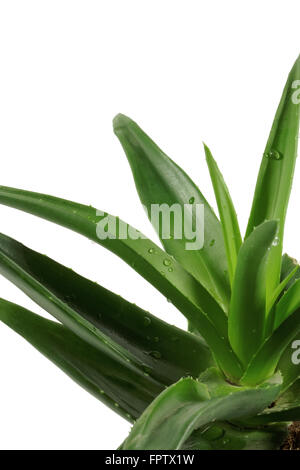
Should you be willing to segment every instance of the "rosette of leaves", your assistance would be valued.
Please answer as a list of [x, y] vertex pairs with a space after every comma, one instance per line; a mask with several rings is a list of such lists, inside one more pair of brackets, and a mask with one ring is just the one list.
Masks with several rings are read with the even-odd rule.
[[[0, 320], [22, 336], [84, 388], [134, 425], [120, 449], [266, 449], [279, 448], [286, 435], [288, 423], [300, 419], [300, 365], [291, 359], [300, 338], [300, 279], [297, 262], [283, 253], [284, 224], [296, 159], [299, 128], [299, 101], [297, 93], [300, 77], [300, 61], [298, 57], [288, 77], [261, 163], [246, 235], [242, 239], [234, 206], [221, 173], [208, 147], [204, 146], [219, 213], [218, 218], [196, 184], [128, 117], [119, 114], [114, 120], [114, 130], [122, 145], [129, 162], [141, 202], [149, 211], [153, 204], [176, 204], [189, 209], [191, 221], [195, 218], [194, 208], [198, 204], [204, 205], [204, 246], [199, 250], [186, 250], [186, 238], [161, 237], [163, 249], [127, 225], [135, 237], [112, 237], [111, 228], [125, 225], [118, 217], [97, 211], [92, 207], [42, 194], [0, 186], [0, 203], [48, 220], [79, 233], [116, 254], [174, 304], [189, 322], [187, 331], [176, 328], [47, 257], [4, 235], [0, 235], [0, 272], [55, 318], [53, 322], [5, 300], [0, 300]], [[102, 225], [106, 231], [106, 236], [99, 236], [98, 228]]]

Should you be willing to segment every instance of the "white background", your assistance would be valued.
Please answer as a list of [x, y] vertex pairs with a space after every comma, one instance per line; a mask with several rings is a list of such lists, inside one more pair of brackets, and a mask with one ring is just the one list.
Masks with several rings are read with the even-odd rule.
[[[0, 6], [0, 184], [52, 194], [95, 206], [118, 215], [150, 236], [155, 237], [139, 203], [127, 161], [112, 131], [111, 121], [116, 113], [122, 112], [136, 120], [170, 156], [190, 174], [215, 208], [215, 204], [203, 155], [202, 139], [210, 146], [230, 188], [243, 230], [246, 224], [260, 160], [276, 108], [288, 73], [299, 52], [299, 1], [195, 1], [191, 0], [29, 1], [1, 1]], [[0, 449], [112, 449], [117, 447], [127, 435], [130, 425], [84, 391], [16, 334], [0, 324]], [[9, 208], [0, 207], [1, 231], [68, 266], [167, 320], [181, 326], [186, 325], [179, 313], [159, 294], [123, 262], [100, 247], [65, 229]], [[298, 166], [287, 221], [285, 250], [300, 259], [299, 227], [300, 170]], [[0, 278], [0, 296], [41, 313], [40, 309], [7, 281]]]

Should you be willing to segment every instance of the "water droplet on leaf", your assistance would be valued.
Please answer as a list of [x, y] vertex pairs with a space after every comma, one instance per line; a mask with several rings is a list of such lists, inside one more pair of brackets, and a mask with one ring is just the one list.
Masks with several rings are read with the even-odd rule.
[[160, 359], [162, 357], [160, 352], [158, 351], [151, 351], [149, 354], [150, 356], [156, 359]]
[[274, 149], [269, 150], [271, 151], [265, 153], [264, 156], [272, 160], [281, 160], [282, 158], [282, 154], [278, 151]]

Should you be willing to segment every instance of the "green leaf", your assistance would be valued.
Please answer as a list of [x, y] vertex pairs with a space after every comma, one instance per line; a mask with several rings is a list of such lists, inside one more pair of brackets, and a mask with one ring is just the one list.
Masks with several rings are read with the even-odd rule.
[[[212, 358], [208, 350], [197, 337], [170, 325], [100, 286], [88, 280], [47, 257], [27, 248], [23, 245], [4, 235], [0, 234], [0, 271], [19, 287], [36, 302], [86, 340], [91, 341], [86, 336], [86, 332], [78, 329], [77, 318], [87, 321], [94, 345], [94, 335], [99, 331], [105, 341], [112, 340], [114, 345], [119, 345], [127, 358], [137, 360], [145, 370], [162, 383], [169, 385], [185, 375], [191, 375], [196, 377], [212, 363]], [[70, 319], [73, 315], [75, 321], [70, 326]]]
[[288, 390], [300, 377], [300, 334], [297, 334], [288, 345], [285, 350], [279, 362], [278, 367], [283, 377], [282, 391]]
[[266, 302], [266, 268], [268, 260], [269, 251], [277, 231], [277, 221], [267, 221], [256, 228], [246, 240], [242, 246], [239, 252], [236, 270], [233, 285], [228, 324], [229, 328], [229, 336], [230, 342], [234, 351], [245, 367], [262, 343], [264, 337]]
[[[108, 346], [102, 343], [98, 348], [94, 348], [62, 325], [39, 316], [19, 306], [4, 300], [0, 298], [0, 320], [23, 337], [39, 351], [55, 364], [77, 383], [116, 412], [131, 422], [139, 416], [142, 412], [163, 389], [164, 385], [157, 382], [117, 354]], [[9, 355], [4, 360], [9, 361]]]
[[218, 207], [223, 233], [225, 244], [229, 273], [229, 277], [232, 284], [237, 261], [238, 253], [242, 243], [242, 240], [236, 213], [228, 189], [221, 173], [208, 147], [204, 144], [206, 159], [210, 174]]
[[[227, 394], [223, 394], [223, 389], [220, 395], [215, 394], [211, 396], [207, 385], [189, 378], [182, 379], [161, 393], [144, 412], [134, 425], [122, 448], [126, 450], [148, 449], [153, 450], [159, 450], [180, 449], [195, 429], [202, 427], [217, 420], [219, 421], [232, 419], [257, 413], [262, 410], [277, 397], [280, 390], [280, 379], [277, 375], [272, 381], [255, 388], [235, 387], [230, 388]], [[213, 381], [214, 371], [212, 371], [211, 381]], [[219, 375], [216, 380], [219, 381]]]
[[206, 431], [199, 430], [195, 431], [185, 443], [183, 449], [186, 450], [202, 450], [206, 449], [217, 450], [275, 450], [279, 449], [287, 435], [287, 426], [277, 424], [265, 427], [264, 429], [247, 429], [225, 423], [221, 423], [221, 425], [211, 427]]
[[249, 236], [255, 226], [260, 225], [264, 220], [279, 219], [278, 244], [272, 248], [270, 254], [267, 293], [268, 297], [271, 296], [279, 281], [281, 265], [281, 261], [282, 245], [285, 219], [291, 188], [297, 152], [299, 128], [299, 103], [296, 96], [298, 92], [296, 88], [299, 86], [300, 72], [300, 55], [294, 65], [290, 73], [280, 101], [262, 160], [255, 191], [253, 203], [247, 229], [246, 236]]
[[273, 294], [267, 301], [266, 314], [267, 318], [266, 327], [266, 331], [265, 336], [268, 337], [279, 324], [275, 322], [276, 316], [277, 305], [275, 305], [276, 302], [280, 302], [280, 299], [283, 294], [284, 290], [287, 290], [290, 285], [290, 281], [295, 278], [297, 272], [300, 266], [296, 266], [280, 283], [273, 292]]
[[252, 359], [241, 381], [246, 385], [254, 385], [264, 380], [273, 374], [278, 364], [281, 357], [291, 342], [298, 333], [300, 333], [300, 309], [299, 309], [287, 318], [272, 334], [269, 338], [267, 338], [259, 350]]
[[279, 397], [275, 404], [267, 409], [262, 413], [250, 420], [250, 423], [260, 425], [271, 423], [282, 422], [295, 421], [300, 420], [300, 380], [299, 380], [283, 394]]
[[[22, 210], [64, 226], [85, 236], [108, 249], [119, 256], [154, 286], [174, 304], [199, 331], [213, 352], [221, 368], [230, 376], [235, 379], [241, 376], [242, 370], [238, 360], [230, 348], [227, 335], [227, 320], [225, 314], [210, 294], [177, 262], [151, 241], [145, 238], [133, 239], [129, 237], [125, 239], [119, 238], [99, 238], [98, 224], [108, 220], [108, 231], [116, 224], [118, 228], [124, 222], [110, 215], [98, 217], [96, 209], [69, 201], [42, 194], [0, 186], [0, 203]], [[128, 230], [134, 231], [133, 227], [129, 227]]]
[[275, 313], [275, 329], [279, 327], [281, 323], [285, 320], [300, 307], [300, 279], [298, 279], [287, 291], [281, 298], [276, 306]]
[[[291, 280], [295, 279], [296, 274], [299, 270], [299, 266], [296, 266], [280, 283], [277, 287], [273, 293], [273, 295], [268, 304], [266, 310], [267, 314], [269, 313], [274, 306], [275, 303], [280, 297], [283, 294], [284, 290], [287, 290]], [[273, 325], [272, 328], [273, 330]]]
[[281, 279], [279, 280], [283, 281], [286, 277], [290, 275], [290, 274], [294, 269], [298, 268], [295, 275], [291, 278], [286, 287], [287, 290], [292, 284], [293, 284], [295, 280], [300, 278], [300, 274], [299, 265], [296, 259], [290, 257], [286, 254], [285, 253], [282, 257], [281, 274]]
[[[114, 131], [121, 143], [125, 152], [131, 168], [138, 193], [142, 203], [147, 209], [148, 215], [152, 222], [154, 218], [150, 218], [151, 210], [154, 204], [159, 205], [164, 204], [170, 207], [177, 203], [182, 210], [185, 204], [186, 216], [192, 218], [194, 224], [196, 219], [195, 213], [197, 205], [204, 205], [204, 245], [198, 249], [186, 249], [186, 244], [192, 241], [186, 236], [176, 238], [173, 223], [171, 227], [171, 234], [174, 238], [165, 238], [159, 233], [162, 242], [167, 252], [172, 255], [210, 292], [226, 307], [229, 303], [230, 293], [230, 286], [228, 281], [226, 255], [220, 222], [198, 188], [182, 169], [171, 160], [142, 130], [136, 123], [126, 116], [120, 114], [114, 118]], [[154, 227], [158, 230], [158, 224], [154, 222]]]

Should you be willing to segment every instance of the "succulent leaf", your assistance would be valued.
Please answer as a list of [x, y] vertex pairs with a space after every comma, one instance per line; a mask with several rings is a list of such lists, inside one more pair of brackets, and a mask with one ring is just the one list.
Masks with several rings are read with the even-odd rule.
[[269, 262], [267, 286], [267, 296], [271, 297], [279, 281], [280, 275], [282, 247], [285, 218], [291, 189], [297, 152], [299, 129], [300, 110], [298, 100], [295, 100], [295, 84], [300, 80], [300, 55], [296, 61], [288, 77], [274, 120], [262, 160], [259, 172], [250, 216], [247, 229], [246, 236], [250, 235], [254, 228], [266, 220], [279, 219], [278, 244], [271, 249]]
[[[0, 271], [42, 307], [86, 340], [97, 347], [99, 342], [95, 336], [96, 331], [105, 336], [100, 341], [112, 342], [113, 347], [119, 346], [126, 359], [133, 359], [137, 361], [154, 377], [164, 384], [169, 385], [185, 375], [191, 375], [195, 377], [213, 363], [210, 352], [195, 335], [190, 334], [168, 324], [95, 283], [88, 280], [49, 258], [30, 249], [10, 238], [0, 234]], [[87, 322], [91, 335], [87, 338], [85, 330], [79, 330], [81, 319]], [[75, 319], [71, 327], [69, 318], [73, 313]]]
[[158, 382], [114, 352], [106, 344], [101, 344], [101, 348], [95, 348], [62, 325], [44, 318], [10, 302], [0, 299], [0, 320], [24, 338], [38, 350], [67, 374], [71, 378], [82, 387], [123, 417], [131, 422], [137, 418], [152, 401], [164, 388], [164, 384]]
[[[226, 394], [219, 383], [220, 379], [217, 372], [211, 371], [209, 388], [205, 383], [189, 378], [182, 379], [165, 390], [153, 401], [134, 425], [128, 437], [122, 446], [122, 450], [131, 450], [142, 449], [157, 450], [180, 449], [195, 429], [202, 427], [210, 423], [255, 414], [262, 410], [278, 397], [281, 385], [281, 380], [279, 376], [268, 382], [254, 388], [240, 387], [230, 387]], [[214, 374], [218, 383], [216, 389], [212, 386]], [[210, 387], [214, 389], [214, 393], [210, 395]], [[220, 394], [216, 393], [219, 388]]]
[[198, 188], [184, 171], [169, 158], [143, 131], [136, 123], [126, 116], [119, 114], [114, 118], [114, 131], [123, 147], [131, 168], [138, 193], [142, 203], [147, 209], [150, 216], [152, 204], [166, 204], [170, 207], [177, 203], [183, 208], [185, 204], [194, 221], [195, 217], [193, 208], [198, 204], [204, 205], [204, 244], [201, 249], [193, 250], [186, 250], [186, 243], [190, 243], [189, 239], [185, 237], [169, 239], [160, 237], [163, 245], [168, 253], [172, 255], [210, 292], [221, 301], [223, 305], [228, 306], [230, 295], [230, 287], [228, 279], [226, 256], [221, 226], [212, 209]]
[[257, 227], [245, 241], [239, 252], [233, 285], [228, 324], [230, 342], [233, 349], [242, 362], [245, 367], [263, 342], [266, 316], [266, 286], [267, 266], [269, 251], [277, 231], [277, 221], [267, 221]]
[[210, 174], [214, 190], [223, 232], [230, 280], [231, 284], [232, 284], [237, 261], [238, 252], [241, 246], [242, 242], [239, 226], [235, 209], [227, 187], [222, 175], [208, 147], [204, 144], [206, 159]]

